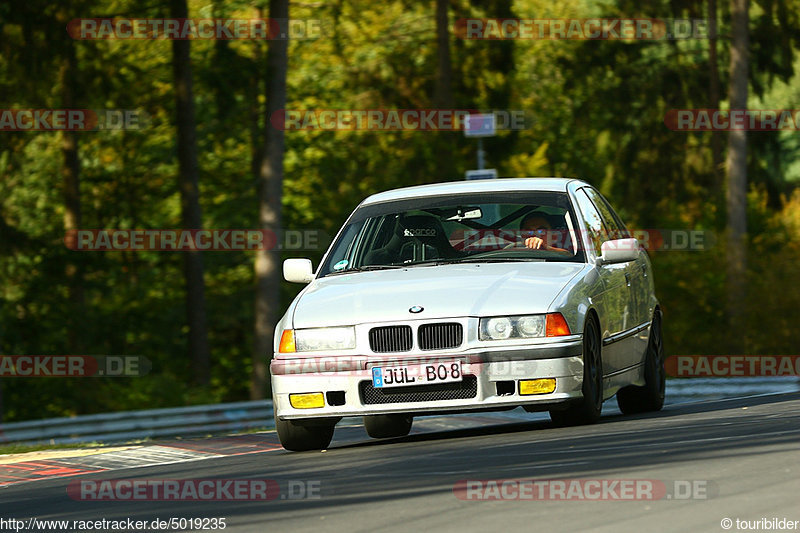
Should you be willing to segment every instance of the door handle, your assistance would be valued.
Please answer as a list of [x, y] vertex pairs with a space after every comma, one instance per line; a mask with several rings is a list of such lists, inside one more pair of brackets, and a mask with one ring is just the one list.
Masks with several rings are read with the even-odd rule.
[[647, 266], [643, 264], [641, 266], [642, 273], [644, 277], [647, 277]]
[[625, 275], [626, 282], [628, 287], [632, 286], [631, 285], [631, 278], [630, 274], [626, 272]]

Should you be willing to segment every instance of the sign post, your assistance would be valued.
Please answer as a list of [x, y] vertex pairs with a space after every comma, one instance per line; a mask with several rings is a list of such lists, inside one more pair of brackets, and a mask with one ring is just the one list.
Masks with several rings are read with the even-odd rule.
[[465, 176], [466, 180], [492, 179], [497, 178], [497, 173], [496, 169], [481, 169], [479, 170], [469, 170], [465, 172]]
[[[477, 161], [477, 170], [470, 170], [466, 171], [465, 176], [466, 180], [491, 179], [497, 178], [497, 173], [496, 169], [485, 169], [485, 152], [483, 146], [483, 137], [496, 136], [496, 117], [494, 113], [488, 113], [484, 114], [470, 114], [465, 117], [464, 130], [465, 137], [477, 138], [478, 142]], [[485, 217], [487, 222], [491, 223], [499, 219], [499, 208], [496, 204], [487, 209]]]
[[472, 137], [478, 139], [478, 149], [477, 156], [478, 170], [484, 170], [484, 162], [485, 154], [482, 139], [486, 137], [496, 136], [496, 116], [492, 113], [488, 114], [470, 114], [465, 117], [464, 130], [465, 137]]

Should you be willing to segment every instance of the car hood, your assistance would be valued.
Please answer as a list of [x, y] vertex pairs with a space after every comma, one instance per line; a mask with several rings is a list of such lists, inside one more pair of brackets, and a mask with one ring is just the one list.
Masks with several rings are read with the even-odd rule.
[[[450, 317], [508, 315], [546, 312], [549, 306], [565, 285], [586, 266], [581, 263], [547, 262], [520, 262], [425, 266], [392, 270], [370, 271], [327, 276], [314, 281], [298, 296], [293, 315], [293, 328], [300, 328], [368, 323], [414, 319], [433, 319]], [[420, 306], [424, 311], [412, 315], [408, 310], [413, 306]]]

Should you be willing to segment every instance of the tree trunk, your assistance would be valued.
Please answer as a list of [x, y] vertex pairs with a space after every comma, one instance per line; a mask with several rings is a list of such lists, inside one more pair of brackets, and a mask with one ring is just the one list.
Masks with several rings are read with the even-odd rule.
[[[64, 202], [64, 233], [80, 229], [81, 223], [80, 171], [78, 131], [62, 131], [61, 148], [63, 158], [62, 175], [62, 186]], [[71, 253], [65, 268], [70, 314], [67, 337], [67, 347], [71, 354], [80, 354], [82, 350], [79, 319], [84, 316], [82, 310], [84, 302], [83, 272], [80, 253]], [[64, 44], [64, 59], [59, 72], [59, 79], [61, 87], [61, 103], [63, 108], [70, 109], [79, 107], [76, 103], [76, 96], [80, 91], [77, 79], [77, 61], [74, 41], [66, 40]]]
[[[735, 350], [744, 349], [744, 343], [741, 337], [746, 290], [746, 243], [747, 221], [746, 217], [747, 197], [747, 136], [745, 130], [734, 130], [729, 133], [726, 167], [727, 175], [726, 202], [727, 206], [727, 276], [728, 286], [727, 313], [732, 332], [737, 334], [729, 336], [735, 344], [730, 347]], [[732, 29], [729, 96], [730, 109], [746, 109], [748, 97], [749, 9], [748, 0], [731, 0]]]
[[[437, 41], [436, 45], [437, 61], [437, 69], [433, 102], [433, 107], [439, 109], [453, 109], [454, 105], [452, 89], [452, 67], [450, 46], [449, 21], [449, 0], [436, 0], [436, 27]], [[451, 132], [439, 132], [433, 137], [436, 143], [436, 169], [442, 179], [452, 179], [455, 169], [455, 159], [451, 156], [456, 147], [456, 141]]]
[[450, 0], [436, 0], [437, 55], [438, 63], [436, 85], [434, 101], [437, 108], [442, 109], [447, 109], [452, 108], [453, 104], [452, 89], [452, 70], [450, 48], [448, 6]]
[[[288, 39], [278, 39], [270, 41], [267, 54], [267, 119], [265, 123], [265, 144], [259, 171], [259, 229], [279, 233], [281, 220], [284, 143], [284, 130], [272, 127], [269, 119], [276, 111], [286, 108], [286, 82], [288, 62]], [[275, 325], [279, 317], [281, 272], [280, 255], [277, 251], [261, 250], [256, 252], [255, 265], [256, 286], [253, 367], [250, 396], [254, 400], [264, 398], [267, 384], [267, 362], [273, 355], [273, 340]], [[289, 0], [269, 0], [269, 18], [282, 20], [289, 19]]]
[[[720, 85], [718, 65], [717, 45], [718, 37], [717, 12], [717, 4], [716, 0], [709, 0], [708, 4], [709, 36], [709, 107], [712, 109], [719, 109], [720, 103]], [[713, 180], [711, 186], [711, 191], [717, 191], [723, 186], [723, 159], [722, 140], [721, 133], [715, 132], [711, 132], [711, 136], [710, 140], [711, 146], [713, 173]]]
[[[199, 202], [197, 149], [195, 115], [193, 99], [192, 74], [189, 40], [172, 40], [174, 81], [176, 96], [177, 122], [177, 148], [179, 164], [179, 184], [181, 196], [182, 222], [183, 229], [200, 229], [202, 225], [202, 216]], [[207, 385], [210, 380], [210, 353], [208, 344], [207, 323], [204, 288], [204, 269], [201, 251], [184, 252], [184, 272], [186, 284], [186, 301], [189, 330], [188, 346], [192, 368], [193, 382], [199, 385]], [[187, 0], [171, 0], [170, 7], [171, 18], [188, 18]]]
[[[251, 171], [254, 182], [259, 180], [264, 148], [263, 126], [269, 120], [261, 120], [265, 110], [259, 101], [265, 79], [264, 70], [260, 69], [263, 59], [263, 50], [261, 41], [254, 41], [254, 62], [257, 66], [249, 78], [247, 90], [249, 109], [249, 117], [248, 124], [250, 136], [251, 160]], [[254, 17], [259, 20], [264, 18], [263, 7], [257, 6], [254, 10]]]

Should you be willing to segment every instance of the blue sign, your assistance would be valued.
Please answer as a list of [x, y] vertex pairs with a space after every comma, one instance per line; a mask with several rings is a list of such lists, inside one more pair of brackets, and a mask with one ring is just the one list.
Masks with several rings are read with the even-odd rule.
[[495, 116], [492, 112], [491, 114], [470, 114], [465, 117], [464, 130], [465, 137], [487, 137], [496, 135], [496, 120]]

